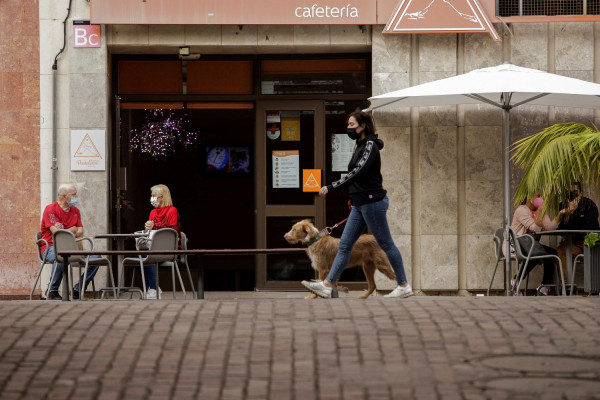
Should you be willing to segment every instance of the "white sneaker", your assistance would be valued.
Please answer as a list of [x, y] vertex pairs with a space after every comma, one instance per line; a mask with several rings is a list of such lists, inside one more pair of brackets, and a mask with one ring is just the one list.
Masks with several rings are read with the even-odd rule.
[[301, 283], [310, 291], [320, 297], [325, 298], [331, 298], [332, 288], [327, 286], [321, 281], [309, 281], [303, 280]]
[[157, 293], [156, 289], [149, 288], [146, 295], [146, 299], [151, 300], [156, 300], [157, 298]]
[[404, 298], [409, 297], [414, 295], [414, 294], [410, 285], [409, 283], [407, 286], [403, 287], [398, 285], [392, 292], [388, 294], [383, 296], [383, 297], [390, 298]]

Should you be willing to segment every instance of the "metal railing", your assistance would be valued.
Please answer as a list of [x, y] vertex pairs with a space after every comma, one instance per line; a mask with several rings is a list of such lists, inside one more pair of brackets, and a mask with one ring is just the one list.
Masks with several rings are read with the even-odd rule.
[[[172, 255], [191, 255], [200, 257], [198, 274], [197, 299], [204, 299], [204, 293], [203, 265], [202, 256], [218, 256], [270, 254], [296, 254], [305, 253], [307, 249], [301, 248], [272, 248], [270, 249], [199, 249], [177, 250], [109, 250], [77, 251], [73, 250], [65, 251], [59, 251], [58, 255], [64, 258], [64, 265], [69, 265], [69, 258], [74, 256], [83, 257], [94, 255], [109, 256]], [[68, 274], [64, 274], [63, 277], [62, 301], [69, 301], [69, 279]]]

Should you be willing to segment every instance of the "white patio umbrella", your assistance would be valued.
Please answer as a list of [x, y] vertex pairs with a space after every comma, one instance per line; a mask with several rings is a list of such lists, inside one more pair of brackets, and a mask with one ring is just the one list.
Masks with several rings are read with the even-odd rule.
[[[507, 62], [498, 66], [479, 69], [463, 74], [371, 97], [369, 111], [392, 104], [403, 106], [431, 106], [486, 103], [501, 108], [504, 112], [504, 176], [505, 207], [504, 216], [505, 238], [508, 238], [508, 229], [510, 225], [510, 190], [509, 185], [510, 167], [509, 158], [510, 148], [509, 144], [510, 138], [509, 113], [512, 108], [525, 104], [547, 106], [559, 106], [585, 108], [600, 108], [600, 84], [562, 76], [538, 70], [520, 67]], [[509, 295], [510, 279], [510, 261], [508, 257], [505, 264], [506, 292]], [[510, 252], [507, 240], [506, 255]]]

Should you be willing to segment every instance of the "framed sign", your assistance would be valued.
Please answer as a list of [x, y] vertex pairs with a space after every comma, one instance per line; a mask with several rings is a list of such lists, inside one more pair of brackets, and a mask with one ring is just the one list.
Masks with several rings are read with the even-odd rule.
[[71, 130], [70, 142], [71, 171], [103, 171], [106, 169], [105, 140], [105, 130]]

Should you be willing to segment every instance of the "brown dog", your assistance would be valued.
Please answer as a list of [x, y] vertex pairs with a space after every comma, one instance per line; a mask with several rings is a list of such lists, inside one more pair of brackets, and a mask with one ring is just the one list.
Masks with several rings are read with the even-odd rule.
[[[318, 280], [324, 280], [328, 274], [338, 250], [338, 244], [340, 239], [332, 237], [328, 234], [319, 239], [319, 231], [310, 220], [303, 220], [293, 225], [290, 231], [284, 235], [284, 239], [290, 244], [294, 244], [301, 243], [307, 246], [306, 252], [311, 261], [312, 268], [318, 272]], [[364, 234], [359, 237], [352, 250], [348, 266], [362, 265], [363, 271], [367, 279], [368, 285], [368, 292], [358, 297], [361, 298], [366, 298], [372, 294], [376, 288], [374, 277], [376, 268], [387, 277], [395, 281], [396, 277], [384, 251], [380, 248], [373, 236], [368, 234]]]

